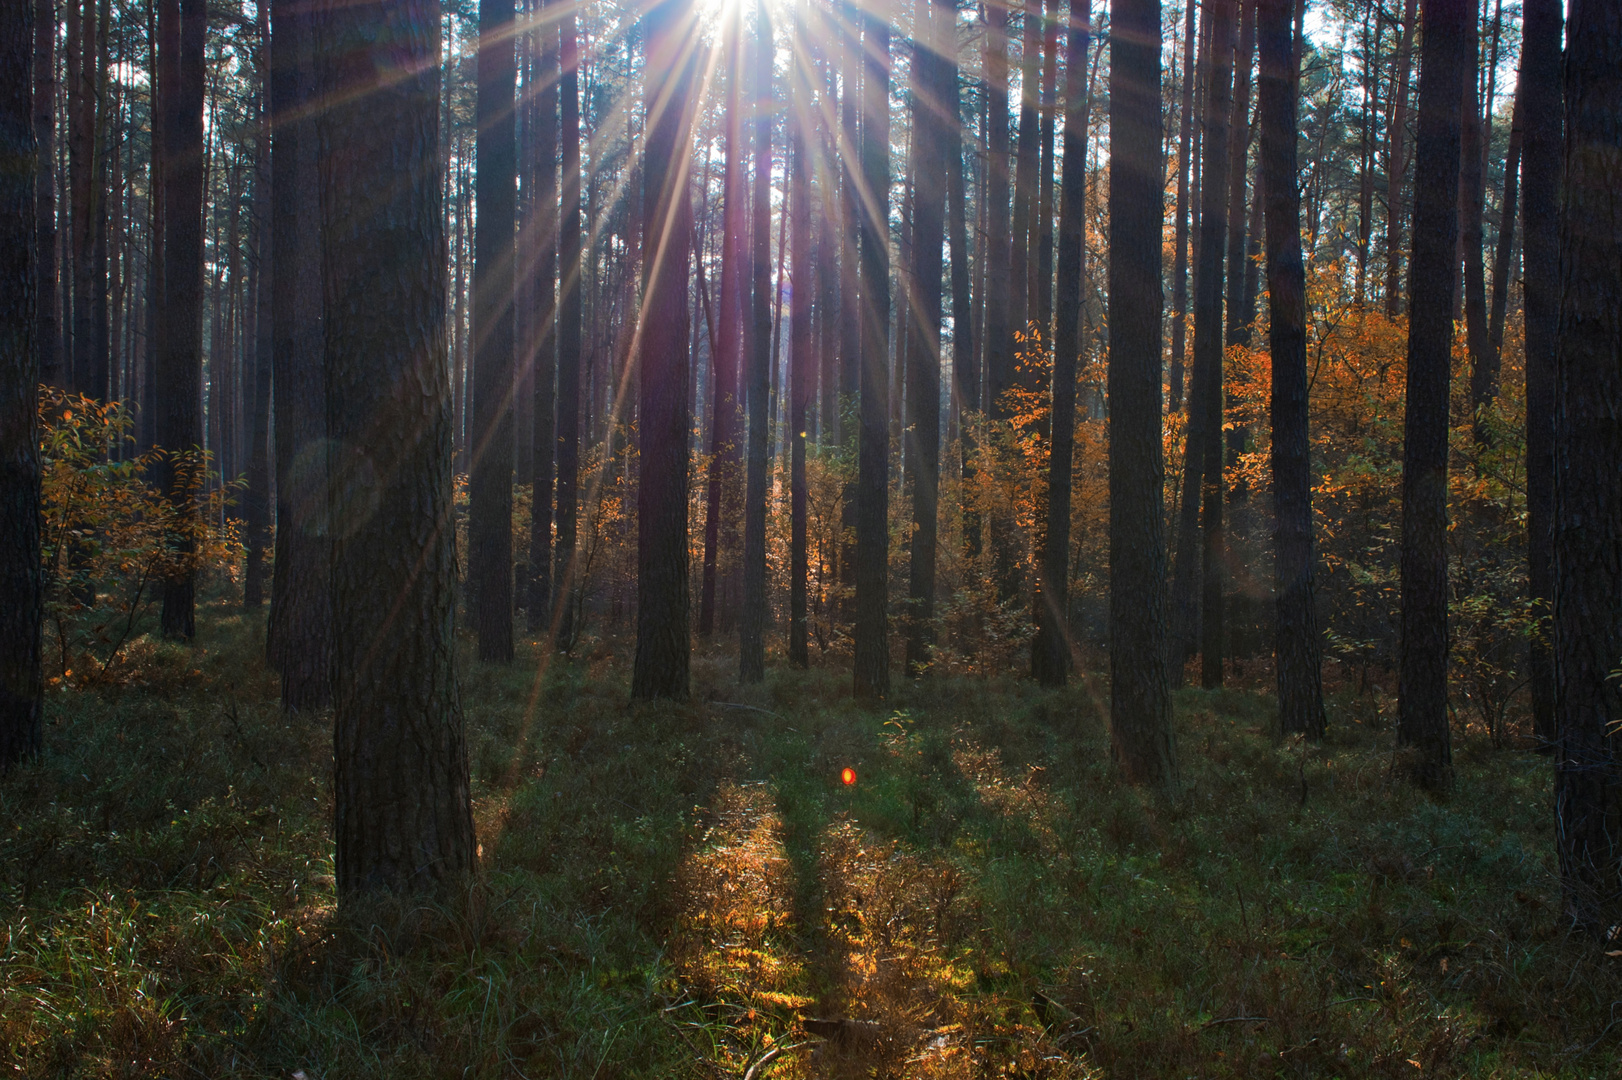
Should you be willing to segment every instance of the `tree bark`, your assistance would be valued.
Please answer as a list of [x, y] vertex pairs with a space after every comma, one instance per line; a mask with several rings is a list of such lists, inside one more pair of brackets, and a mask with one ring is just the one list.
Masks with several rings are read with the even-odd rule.
[[865, 193], [859, 213], [859, 251], [863, 299], [862, 350], [857, 490], [856, 615], [854, 650], [854, 689], [859, 698], [884, 698], [890, 689], [887, 603], [888, 540], [889, 388], [887, 378], [888, 342], [891, 307], [888, 246], [890, 30], [886, 8], [864, 8], [863, 109], [860, 156]]
[[69, 210], [69, 279], [71, 283], [72, 361], [73, 386], [77, 392], [102, 400], [106, 395], [105, 379], [99, 388], [95, 375], [93, 293], [94, 227], [101, 190], [96, 182], [97, 66], [97, 25], [95, 0], [65, 0], [66, 22], [66, 50]]
[[1169, 412], [1181, 411], [1185, 377], [1185, 353], [1190, 233], [1190, 184], [1194, 146], [1194, 95], [1197, 48], [1196, 38], [1198, 3], [1194, 0], [1185, 0], [1185, 18], [1183, 36], [1183, 69], [1181, 90], [1178, 171], [1174, 234], [1173, 307], [1171, 329]]
[[558, 177], [558, 93], [559, 59], [557, 26], [548, 19], [553, 0], [542, 0], [542, 16], [530, 33], [541, 35], [532, 146], [535, 186], [531, 211], [537, 224], [537, 248], [532, 295], [526, 299], [535, 306], [530, 319], [537, 337], [533, 392], [533, 475], [527, 616], [527, 627], [531, 633], [555, 633], [553, 597], [553, 516], [554, 468], [557, 451], [557, 418], [558, 327], [557, 280], [559, 244]]
[[1057, 0], [1044, 0], [1044, 14], [1042, 30], [1042, 74], [1040, 111], [1040, 158], [1035, 219], [1036, 252], [1034, 280], [1034, 316], [1043, 336], [1044, 344], [1051, 346], [1053, 313], [1055, 164], [1057, 55], [1059, 28]]
[[42, 745], [43, 680], [42, 663], [43, 587], [40, 524], [41, 490], [38, 414], [41, 351], [35, 338], [39, 330], [36, 294], [41, 281], [36, 261], [39, 151], [32, 100], [36, 47], [33, 6], [25, 2], [9, 4], [0, 15], [0, 774], [40, 753]]
[[[328, 433], [333, 445], [328, 505], [333, 522], [335, 868], [340, 905], [352, 905], [373, 893], [449, 893], [473, 869], [474, 849], [467, 752], [454, 672], [452, 413], [444, 330], [447, 291], [439, 168], [440, 10], [427, 0], [326, 0], [318, 27], [324, 108], [319, 117]], [[397, 73], [380, 84], [380, 67]]]
[[1414, 781], [1425, 788], [1443, 788], [1451, 784], [1451, 741], [1447, 709], [1447, 447], [1453, 287], [1457, 255], [1461, 117], [1465, 81], [1471, 77], [1470, 25], [1475, 18], [1472, 0], [1424, 0], [1415, 197], [1413, 250], [1410, 266], [1410, 304], [1401, 533], [1401, 639], [1398, 744], [1411, 750], [1408, 768]]
[[252, 348], [255, 354], [247, 458], [247, 488], [244, 501], [247, 550], [244, 583], [244, 605], [256, 609], [264, 603], [264, 551], [270, 532], [271, 470], [270, 439], [272, 380], [274, 358], [273, 307], [272, 187], [270, 86], [272, 46], [269, 3], [260, 4], [257, 21], [262, 43], [259, 70], [261, 78], [260, 111], [256, 143], [254, 196], [253, 200], [254, 286], [250, 300], [256, 307]]
[[[1256, 0], [1239, 0], [1241, 12], [1239, 41], [1234, 56], [1233, 103], [1229, 128], [1227, 265], [1225, 286], [1227, 300], [1226, 345], [1249, 344], [1253, 311], [1243, 303], [1247, 240], [1246, 218], [1248, 171], [1246, 166], [1250, 144], [1251, 73], [1256, 44]], [[1243, 433], [1236, 430], [1235, 434], [1242, 440]]]
[[514, 271], [517, 174], [515, 93], [516, 71], [513, 0], [479, 0], [476, 106], [475, 245], [471, 302], [474, 355], [468, 565], [472, 621], [477, 634], [479, 659], [509, 663], [513, 658], [512, 529], [514, 346]]
[[34, 298], [37, 324], [35, 342], [39, 352], [39, 381], [49, 385], [61, 385], [72, 382], [62, 371], [62, 339], [58, 311], [55, 146], [56, 59], [55, 54], [57, 23], [54, 0], [34, 0], [33, 29], [34, 36], [32, 122], [36, 149], [35, 190], [35, 261], [37, 280]]
[[[783, 436], [788, 440], [790, 464], [790, 546], [788, 659], [792, 667], [808, 668], [807, 615], [808, 581], [806, 444], [808, 399], [817, 364], [812, 352], [811, 311], [814, 295], [811, 259], [811, 218], [807, 132], [804, 112], [795, 108], [790, 115], [791, 151], [789, 186], [790, 247], [792, 262], [787, 426]], [[811, 107], [812, 88], [797, 57], [790, 65], [792, 99]], [[804, 27], [798, 6], [794, 15], [795, 37], [804, 40]]]
[[[165, 235], [165, 336], [156, 374], [158, 407], [157, 442], [166, 452], [159, 469], [159, 484], [186, 522], [194, 521], [199, 512], [196, 501], [202, 463], [195, 455], [202, 442], [201, 407], [202, 373], [204, 143], [203, 139], [205, 0], [160, 0], [160, 94], [163, 107]], [[165, 581], [160, 626], [165, 637], [189, 641], [195, 636], [194, 573], [188, 569]], [[195, 550], [194, 537], [181, 534], [173, 542], [184, 556]]]
[[1471, 365], [1471, 407], [1476, 417], [1476, 443], [1481, 445], [1487, 432], [1478, 415], [1487, 401], [1484, 389], [1492, 384], [1485, 277], [1483, 222], [1485, 210], [1483, 117], [1475, 72], [1482, 61], [1477, 20], [1472, 14], [1469, 33], [1470, 68], [1464, 83], [1461, 111], [1461, 238], [1464, 254], [1463, 282], [1466, 335]]
[[1109, 345], [1110, 625], [1111, 729], [1113, 755], [1130, 781], [1160, 788], [1175, 788], [1177, 772], [1166, 664], [1165, 555], [1161, 422], [1162, 216], [1160, 0], [1112, 0], [1110, 123], [1112, 135], [1109, 196], [1110, 246], [1108, 320]]
[[688, 694], [690, 661], [688, 548], [689, 320], [687, 297], [692, 220], [688, 183], [692, 147], [691, 82], [696, 59], [688, 0], [661, 0], [644, 15], [648, 108], [643, 179], [643, 305], [639, 363], [639, 433], [637, 631], [631, 690], [634, 699], [683, 698]]
[[[1024, 351], [1018, 339], [1027, 333], [1034, 309], [1032, 246], [1034, 242], [1036, 175], [1039, 166], [1038, 85], [1040, 77], [1040, 9], [1042, 0], [1021, 0], [1022, 42], [1020, 56], [1021, 94], [1015, 153], [1014, 200], [1011, 241], [1009, 308], [1016, 353]], [[1021, 366], [1013, 374], [1013, 381], [1034, 390], [1034, 377]]]
[[1065, 118], [1058, 246], [1058, 294], [1055, 314], [1052, 413], [1046, 523], [1036, 606], [1038, 625], [1032, 651], [1033, 674], [1042, 686], [1064, 686], [1070, 654], [1068, 577], [1077, 367], [1080, 344], [1079, 329], [1085, 261], [1084, 246], [1089, 103], [1086, 96], [1085, 71], [1090, 48], [1091, 0], [1072, 0], [1066, 56]]
[[1485, 401], [1490, 401], [1497, 396], [1510, 280], [1514, 275], [1514, 258], [1522, 151], [1524, 140], [1524, 123], [1522, 115], [1522, 91], [1518, 86], [1512, 112], [1511, 131], [1505, 161], [1504, 187], [1500, 207], [1500, 220], [1494, 262], [1488, 319], [1489, 379], [1483, 391]]
[[1556, 832], [1566, 912], [1576, 926], [1613, 949], [1622, 915], [1622, 731], [1622, 690], [1613, 674], [1622, 651], [1622, 477], [1616, 466], [1622, 459], [1622, 167], [1622, 6], [1584, 0], [1572, 4], [1564, 71], [1565, 160], [1559, 217], [1559, 308], [1555, 415], [1554, 614], [1555, 712], [1558, 743], [1555, 776]]
[[1257, 32], [1259, 51], [1258, 109], [1262, 187], [1266, 194], [1266, 246], [1272, 383], [1270, 405], [1275, 521], [1275, 663], [1281, 731], [1321, 739], [1325, 731], [1321, 671], [1321, 641], [1315, 610], [1306, 324], [1305, 280], [1300, 238], [1295, 73], [1290, 0], [1257, 0]]
[[580, 456], [580, 387], [583, 328], [582, 281], [585, 268], [582, 259], [579, 51], [573, 5], [565, 5], [560, 25], [560, 57], [559, 102], [561, 145], [561, 198], [558, 235], [559, 281], [557, 356], [556, 570], [553, 577], [555, 644], [560, 651], [571, 651], [575, 640], [578, 601], [576, 576]]
[[271, 146], [271, 264], [276, 515], [275, 550], [267, 656], [281, 674], [282, 705], [288, 712], [324, 709], [332, 700], [331, 536], [326, 501], [328, 480], [327, 393], [324, 370], [325, 332], [321, 278], [322, 254], [318, 133], [306, 105], [316, 99], [313, 26], [309, 6], [300, 0], [273, 0], [270, 74]]
[[1555, 696], [1550, 610], [1553, 598], [1554, 438], [1556, 338], [1559, 312], [1558, 198], [1563, 160], [1563, 93], [1561, 80], [1563, 6], [1559, 0], [1525, 0], [1523, 30], [1524, 139], [1523, 156], [1523, 293], [1525, 317], [1525, 363], [1528, 589], [1536, 608], [1539, 632], [1531, 637], [1529, 663], [1534, 735], [1544, 749], [1553, 749]]
[[983, 69], [986, 76], [988, 148], [986, 201], [987, 205], [986, 239], [985, 390], [984, 408], [989, 418], [1001, 419], [1005, 413], [1002, 397], [1013, 383], [1014, 346], [1013, 335], [1017, 327], [1011, 318], [1012, 289], [1010, 197], [1007, 32], [1007, 9], [994, 2], [985, 6], [986, 30]]
[[1394, 317], [1401, 312], [1402, 296], [1400, 286], [1402, 235], [1404, 220], [1404, 180], [1407, 170], [1406, 135], [1410, 89], [1412, 46], [1418, 23], [1418, 0], [1405, 0], [1399, 45], [1394, 60], [1396, 86], [1391, 96], [1388, 121], [1385, 262], [1385, 313]]
[[770, 19], [763, 2], [757, 5], [757, 38], [753, 55], [756, 126], [754, 138], [755, 166], [751, 240], [752, 297], [749, 376], [747, 396], [748, 423], [746, 477], [739, 674], [741, 683], [756, 683], [764, 680], [764, 644], [766, 616], [766, 510], [769, 426], [769, 388], [772, 363], [771, 336], [770, 186], [771, 160], [773, 33]]
[[1227, 224], [1229, 128], [1231, 101], [1235, 0], [1210, 0], [1210, 61], [1205, 82], [1203, 129], [1202, 202], [1195, 274], [1193, 365], [1185, 450], [1173, 608], [1177, 644], [1171, 658], [1173, 679], [1180, 684], [1183, 667], [1199, 646], [1202, 657], [1202, 683], [1219, 686], [1222, 678], [1222, 364], [1223, 264]]

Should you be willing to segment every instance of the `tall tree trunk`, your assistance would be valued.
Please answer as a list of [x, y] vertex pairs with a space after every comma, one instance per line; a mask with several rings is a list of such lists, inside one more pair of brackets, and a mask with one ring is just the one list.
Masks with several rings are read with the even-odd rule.
[[[1015, 154], [1014, 197], [1010, 261], [1011, 283], [1009, 296], [1012, 330], [1017, 337], [1026, 333], [1035, 309], [1032, 283], [1035, 203], [1037, 189], [1036, 174], [1039, 167], [1038, 88], [1040, 76], [1041, 0], [1022, 0], [1022, 42], [1020, 56], [1021, 94]], [[1014, 381], [1034, 390], [1034, 378], [1022, 367], [1014, 372]]]
[[514, 273], [517, 171], [516, 146], [514, 0], [479, 0], [476, 107], [475, 246], [471, 303], [474, 348], [472, 466], [470, 482], [468, 576], [480, 660], [508, 662], [513, 658], [512, 531], [514, 344]]
[[1088, 109], [1085, 74], [1090, 47], [1091, 0], [1072, 0], [1066, 57], [1065, 116], [1058, 254], [1058, 294], [1056, 310], [1046, 525], [1036, 607], [1039, 622], [1032, 652], [1033, 673], [1041, 685], [1053, 687], [1065, 685], [1070, 651], [1068, 611], [1068, 574], [1077, 368], [1085, 250], [1086, 167], [1088, 148]]
[[541, 36], [532, 146], [535, 187], [531, 212], [538, 224], [537, 247], [533, 284], [531, 325], [537, 328], [534, 391], [532, 515], [528, 567], [527, 628], [533, 633], [553, 631], [553, 498], [557, 435], [558, 307], [557, 302], [558, 238], [558, 89], [559, 59], [557, 26], [548, 19], [553, 0], [541, 0], [542, 15], [530, 32]]
[[1491, 288], [1488, 325], [1489, 363], [1484, 387], [1472, 387], [1473, 398], [1479, 395], [1482, 403], [1490, 402], [1497, 396], [1508, 301], [1509, 283], [1514, 274], [1514, 262], [1520, 174], [1524, 136], [1524, 122], [1522, 114], [1523, 91], [1518, 86], [1512, 112], [1511, 131], [1505, 160], [1504, 187], [1499, 209], [1500, 217]]
[[562, 652], [572, 649], [576, 633], [577, 584], [576, 577], [580, 456], [580, 385], [583, 329], [582, 282], [584, 267], [582, 259], [579, 51], [573, 5], [565, 5], [560, 27], [561, 46], [559, 87], [561, 147], [561, 200], [558, 237], [559, 279], [556, 414], [557, 443], [556, 570], [554, 574], [555, 644]]
[[772, 25], [763, 2], [757, 5], [757, 37], [753, 54], [756, 127], [754, 138], [755, 165], [751, 239], [752, 299], [749, 354], [747, 477], [744, 503], [743, 592], [740, 625], [740, 682], [757, 683], [764, 679], [764, 642], [767, 613], [766, 582], [766, 516], [771, 356], [771, 327], [770, 201], [773, 40]]
[[1058, 0], [1044, 0], [1045, 6], [1042, 33], [1042, 81], [1041, 85], [1040, 154], [1041, 162], [1038, 181], [1035, 227], [1037, 247], [1034, 276], [1034, 315], [1047, 346], [1051, 347], [1054, 261], [1054, 166], [1056, 113], [1057, 51], [1059, 33]]
[[251, 302], [255, 304], [254, 336], [250, 347], [254, 350], [252, 412], [247, 451], [247, 489], [245, 495], [245, 527], [247, 550], [244, 584], [244, 605], [255, 609], [264, 603], [265, 545], [270, 538], [271, 508], [270, 438], [272, 377], [274, 358], [273, 311], [272, 182], [270, 68], [274, 46], [271, 41], [270, 4], [259, 6], [257, 21], [262, 43], [259, 71], [261, 77], [259, 121], [256, 134], [255, 176], [252, 220], [255, 269]]
[[[1488, 400], [1477, 395], [1477, 387], [1484, 389], [1492, 383], [1484, 260], [1485, 183], [1483, 161], [1484, 125], [1475, 72], [1482, 61], [1477, 20], [1473, 14], [1470, 23], [1470, 65], [1464, 88], [1461, 109], [1461, 240], [1464, 252], [1463, 282], [1466, 335], [1471, 365], [1472, 409], [1477, 415]], [[1478, 418], [1475, 427], [1478, 446], [1484, 439], [1487, 432]]]
[[995, 3], [985, 5], [986, 31], [983, 64], [986, 79], [988, 152], [986, 201], [987, 209], [986, 236], [985, 394], [984, 407], [989, 418], [1000, 419], [1005, 415], [1003, 395], [1013, 384], [1014, 330], [1023, 328], [1013, 322], [1011, 311], [1013, 284], [1009, 170], [1010, 141], [1008, 104], [1007, 8]]
[[1233, 102], [1229, 134], [1228, 189], [1229, 187], [1226, 286], [1227, 307], [1226, 340], [1228, 345], [1249, 343], [1253, 312], [1243, 302], [1247, 241], [1246, 219], [1248, 171], [1246, 166], [1250, 144], [1251, 73], [1256, 45], [1256, 0], [1239, 0], [1241, 12], [1239, 41], [1234, 56]]
[[1110, 248], [1108, 302], [1109, 363], [1110, 615], [1111, 734], [1113, 755], [1130, 781], [1166, 789], [1176, 786], [1177, 769], [1166, 664], [1165, 551], [1161, 422], [1162, 218], [1160, 0], [1112, 0], [1110, 118], [1112, 145], [1109, 194]]
[[1418, 24], [1418, 0], [1405, 0], [1399, 44], [1394, 60], [1394, 90], [1391, 95], [1388, 119], [1385, 259], [1385, 311], [1388, 316], [1396, 316], [1403, 309], [1400, 284], [1402, 237], [1404, 218], [1404, 180], [1407, 170], [1406, 136], [1413, 41]]
[[1374, 155], [1373, 135], [1374, 119], [1379, 107], [1379, 49], [1383, 31], [1383, 11], [1372, 5], [1364, 14], [1362, 27], [1361, 88], [1363, 99], [1359, 107], [1358, 208], [1354, 297], [1359, 308], [1365, 303], [1367, 291], [1367, 276], [1372, 228]]
[[1194, 92], [1197, 70], [1195, 63], [1198, 50], [1195, 37], [1199, 4], [1194, 0], [1185, 0], [1178, 170], [1174, 234], [1173, 307], [1171, 329], [1169, 411], [1176, 412], [1181, 410], [1185, 376], [1185, 347], [1188, 300], [1190, 185], [1194, 147]]
[[1622, 650], [1622, 484], [1616, 465], [1622, 458], [1622, 201], [1622, 5], [1585, 0], [1572, 4], [1564, 76], [1566, 134], [1564, 182], [1559, 215], [1560, 257], [1555, 421], [1554, 632], [1557, 750], [1555, 788], [1557, 847], [1567, 914], [1573, 923], [1612, 949], [1622, 917], [1622, 692], [1613, 673]]
[[[824, 95], [822, 106], [815, 113], [815, 145], [819, 156], [815, 173], [821, 211], [817, 227], [817, 308], [820, 378], [819, 443], [830, 449], [839, 444], [838, 365], [839, 313], [839, 196], [837, 130], [833, 125], [839, 103], [836, 70], [825, 48], [819, 54], [823, 77]], [[824, 42], [832, 41], [836, 32], [825, 12], [823, 26]]]
[[638, 430], [639, 434], [637, 632], [631, 689], [633, 698], [684, 698], [688, 693], [690, 660], [688, 544], [689, 318], [687, 296], [692, 218], [688, 189], [692, 142], [691, 81], [696, 59], [688, 0], [661, 0], [645, 14], [647, 119], [643, 183], [643, 328], [640, 333]]
[[[201, 442], [203, 271], [203, 149], [205, 0], [161, 0], [159, 50], [165, 169], [165, 337], [157, 371], [158, 441], [166, 455], [159, 469], [160, 486], [179, 512], [183, 532], [172, 541], [184, 557], [195, 552], [195, 538], [188, 532], [199, 516], [196, 501], [202, 462], [190, 454]], [[194, 573], [186, 568], [165, 581], [161, 622], [163, 636], [189, 641], [195, 636]]]
[[954, 68], [949, 99], [943, 104], [947, 121], [942, 132], [947, 191], [947, 226], [949, 235], [951, 296], [953, 329], [952, 362], [955, 385], [954, 397], [959, 415], [980, 408], [979, 394], [980, 374], [976, 358], [977, 331], [972, 297], [961, 120], [961, 105], [954, 50]]
[[[808, 583], [806, 442], [808, 398], [816, 363], [812, 353], [811, 310], [814, 296], [811, 257], [811, 217], [807, 131], [803, 110], [795, 109], [790, 113], [791, 153], [789, 180], [790, 247], [792, 255], [792, 282], [789, 343], [788, 414], [784, 437], [788, 440], [790, 463], [790, 546], [788, 659], [792, 667], [808, 667], [807, 616]], [[804, 67], [796, 57], [790, 64], [790, 98], [812, 108], [812, 90]], [[796, 39], [804, 39], [801, 7], [795, 7], [793, 23]]]
[[1410, 305], [1401, 532], [1401, 652], [1399, 676], [1398, 744], [1411, 749], [1411, 777], [1424, 788], [1441, 788], [1451, 783], [1451, 742], [1447, 708], [1447, 448], [1453, 283], [1456, 279], [1461, 118], [1465, 81], [1472, 78], [1471, 26], [1475, 18], [1473, 0], [1424, 0], [1415, 197], [1413, 252], [1410, 267]]
[[35, 342], [39, 352], [39, 380], [49, 385], [71, 384], [71, 376], [62, 372], [62, 337], [59, 323], [56, 250], [57, 242], [55, 179], [56, 19], [54, 0], [34, 0], [33, 27], [34, 39], [32, 121], [36, 150], [34, 222], [36, 230], [34, 254], [38, 277], [34, 295], [37, 322]]
[[65, 0], [66, 19], [65, 58], [67, 89], [69, 216], [69, 259], [70, 305], [73, 383], [75, 391], [96, 398], [105, 398], [105, 386], [98, 389], [93, 371], [93, 272], [94, 224], [100, 189], [95, 176], [95, 134], [97, 114], [96, 59], [97, 22], [95, 0]]
[[1556, 338], [1559, 312], [1558, 200], [1563, 152], [1562, 36], [1563, 6], [1560, 0], [1525, 0], [1522, 55], [1524, 96], [1523, 199], [1523, 294], [1525, 317], [1525, 373], [1528, 590], [1536, 609], [1539, 632], [1531, 637], [1529, 664], [1534, 734], [1543, 748], [1553, 749], [1555, 737], [1555, 695], [1550, 610], [1553, 599], [1554, 438]]
[[906, 455], [907, 485], [912, 492], [907, 659], [909, 674], [926, 672], [931, 659], [937, 555], [940, 442], [940, 348], [943, 304], [941, 255], [945, 234], [947, 122], [943, 118], [956, 116], [955, 7], [951, 0], [934, 0], [918, 12], [917, 44], [913, 52], [912, 147], [914, 176], [912, 273], [914, 294], [904, 309], [913, 319], [908, 338], [905, 430], [910, 433], [911, 452]]
[[859, 698], [883, 698], [889, 691], [888, 598], [888, 470], [889, 456], [887, 358], [891, 308], [888, 248], [890, 38], [887, 9], [864, 8], [863, 109], [860, 156], [865, 192], [860, 214], [860, 261], [863, 301], [862, 348], [857, 496], [856, 615], [854, 650], [854, 689]]
[[331, 585], [331, 543], [326, 494], [328, 484], [327, 393], [324, 369], [325, 333], [321, 279], [322, 251], [318, 133], [307, 104], [316, 100], [313, 27], [309, 6], [300, 0], [273, 0], [270, 73], [271, 151], [271, 265], [276, 521], [272, 598], [266, 655], [281, 674], [282, 705], [288, 711], [312, 711], [326, 707], [332, 700], [333, 623]]
[[[322, 8], [318, 39], [322, 50], [321, 175], [328, 423], [333, 452], [329, 502], [333, 531], [335, 867], [340, 904], [352, 904], [373, 892], [450, 892], [472, 869], [475, 854], [467, 753], [454, 670], [452, 415], [444, 332], [446, 289], [438, 157], [440, 9], [428, 0], [329, 2]], [[380, 68], [396, 71], [394, 79], [378, 83]]]
[[[93, 205], [89, 302], [91, 331], [90, 376], [98, 398], [113, 400], [116, 388], [112, 376], [109, 304], [108, 246], [109, 206], [114, 190], [110, 185], [108, 139], [110, 126], [109, 75], [109, 53], [110, 21], [109, 0], [101, 0], [97, 16], [96, 53], [86, 61], [93, 61], [95, 114], [92, 132], [92, 170]], [[233, 244], [229, 254], [234, 257], [237, 249]], [[91, 1], [87, 0], [87, 24]]]
[[1321, 672], [1321, 642], [1315, 610], [1306, 339], [1305, 276], [1300, 243], [1295, 71], [1291, 26], [1291, 0], [1257, 0], [1257, 34], [1259, 49], [1258, 109], [1262, 187], [1266, 194], [1267, 268], [1272, 383], [1270, 404], [1275, 521], [1275, 662], [1281, 731], [1320, 739], [1325, 729]]
[[[164, 193], [166, 182], [163, 149], [162, 119], [165, 114], [161, 83], [162, 67], [159, 61], [159, 11], [163, 5], [162, 0], [148, 0], [148, 32], [149, 108], [150, 114], [146, 323], [148, 330], [142, 361], [144, 372], [140, 410], [138, 445], [142, 453], [150, 451], [157, 443], [157, 377], [158, 357], [163, 353], [166, 328], [163, 316], [165, 306], [163, 241], [165, 232]], [[66, 345], [64, 319], [67, 309], [58, 303], [61, 295], [59, 291], [52, 301], [59, 311], [57, 323], [60, 384], [72, 385], [71, 348]], [[58, 276], [65, 280], [72, 275], [62, 271]], [[55, 250], [51, 257], [60, 264]]]
[[1210, 0], [1210, 63], [1205, 81], [1203, 129], [1202, 202], [1195, 274], [1193, 364], [1183, 476], [1173, 607], [1176, 636], [1172, 676], [1180, 684], [1183, 666], [1200, 646], [1203, 683], [1220, 686], [1222, 675], [1222, 364], [1223, 264], [1227, 224], [1229, 131], [1235, 0]]
[[727, 87], [723, 122], [726, 139], [722, 191], [722, 258], [717, 335], [712, 344], [712, 414], [710, 456], [706, 486], [706, 513], [701, 595], [698, 631], [704, 637], [714, 631], [719, 607], [723, 629], [729, 629], [736, 612], [737, 597], [726, 586], [735, 584], [735, 574], [722, 575], [722, 549], [736, 561], [741, 419], [738, 364], [742, 353], [745, 206], [744, 161], [746, 153], [742, 117], [743, 56], [741, 14], [730, 18], [724, 35]]
[[40, 197], [36, 185], [40, 149], [36, 141], [36, 117], [32, 103], [36, 46], [31, 3], [10, 3], [0, 14], [0, 774], [39, 753], [42, 746], [43, 681], [42, 668], [43, 578], [41, 570], [41, 468], [37, 414], [41, 362], [36, 292], [41, 285], [35, 246], [39, 241], [34, 218]]

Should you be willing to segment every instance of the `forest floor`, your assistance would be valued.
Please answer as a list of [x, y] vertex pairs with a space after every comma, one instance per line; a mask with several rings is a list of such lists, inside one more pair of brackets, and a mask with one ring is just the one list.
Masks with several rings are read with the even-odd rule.
[[1622, 961], [1565, 933], [1553, 856], [1548, 758], [1458, 735], [1456, 792], [1436, 802], [1393, 778], [1389, 698], [1335, 693], [1323, 746], [1275, 738], [1270, 696], [1258, 690], [1180, 691], [1175, 699], [1183, 791], [1170, 801], [1124, 786], [1109, 762], [1104, 685], [1091, 673], [1052, 693], [1020, 680], [933, 679], [902, 687], [882, 708], [855, 703], [843, 662], [801, 673], [773, 666], [763, 687], [738, 688], [729, 647], [696, 654], [691, 702], [640, 706], [627, 700], [627, 645], [597, 642], [576, 660], [552, 660], [530, 641], [510, 668], [461, 662], [482, 870], [464, 895], [439, 908], [355, 923], [336, 919], [330, 843], [330, 733], [324, 720], [282, 716], [255, 620], [218, 604], [203, 611], [194, 649], [138, 641], [119, 688], [51, 690], [44, 759], [0, 782], [0, 1066], [17, 1076], [330, 1077], [1239, 1077], [1614, 1077], [1622, 1040]]

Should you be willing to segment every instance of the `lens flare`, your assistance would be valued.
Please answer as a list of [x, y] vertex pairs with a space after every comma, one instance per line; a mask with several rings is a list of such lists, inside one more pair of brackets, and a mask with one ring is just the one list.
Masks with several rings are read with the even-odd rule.
[[840, 776], [842, 783], [847, 786], [851, 786], [855, 784], [856, 780], [856, 775], [855, 770], [849, 767], [842, 768]]

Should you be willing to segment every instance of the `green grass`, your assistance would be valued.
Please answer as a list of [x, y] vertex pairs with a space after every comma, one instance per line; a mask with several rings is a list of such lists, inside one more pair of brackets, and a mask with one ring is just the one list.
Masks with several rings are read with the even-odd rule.
[[[764, 687], [737, 688], [730, 652], [698, 653], [691, 703], [637, 706], [626, 695], [628, 642], [593, 642], [582, 658], [548, 663], [531, 643], [509, 669], [462, 661], [482, 871], [461, 897], [410, 916], [339, 922], [334, 905], [330, 838], [330, 738], [324, 718], [282, 717], [254, 624], [220, 605], [207, 609], [196, 649], [141, 644], [124, 689], [51, 691], [45, 758], [0, 782], [0, 1061], [18, 1076], [733, 1077], [779, 1048], [757, 1075], [1349, 1077], [1611, 1076], [1622, 1039], [1622, 962], [1566, 934], [1553, 860], [1548, 759], [1459, 736], [1456, 793], [1435, 802], [1392, 777], [1391, 734], [1370, 698], [1333, 700], [1330, 738], [1321, 748], [1274, 738], [1269, 697], [1242, 689], [1177, 695], [1182, 792], [1170, 802], [1122, 785], [1109, 762], [1104, 685], [1091, 675], [1056, 693], [1014, 680], [939, 679], [903, 688], [880, 709], [856, 704], [844, 669], [772, 670]], [[879, 1043], [823, 1048], [799, 1026], [802, 1016], [877, 1021]]]

